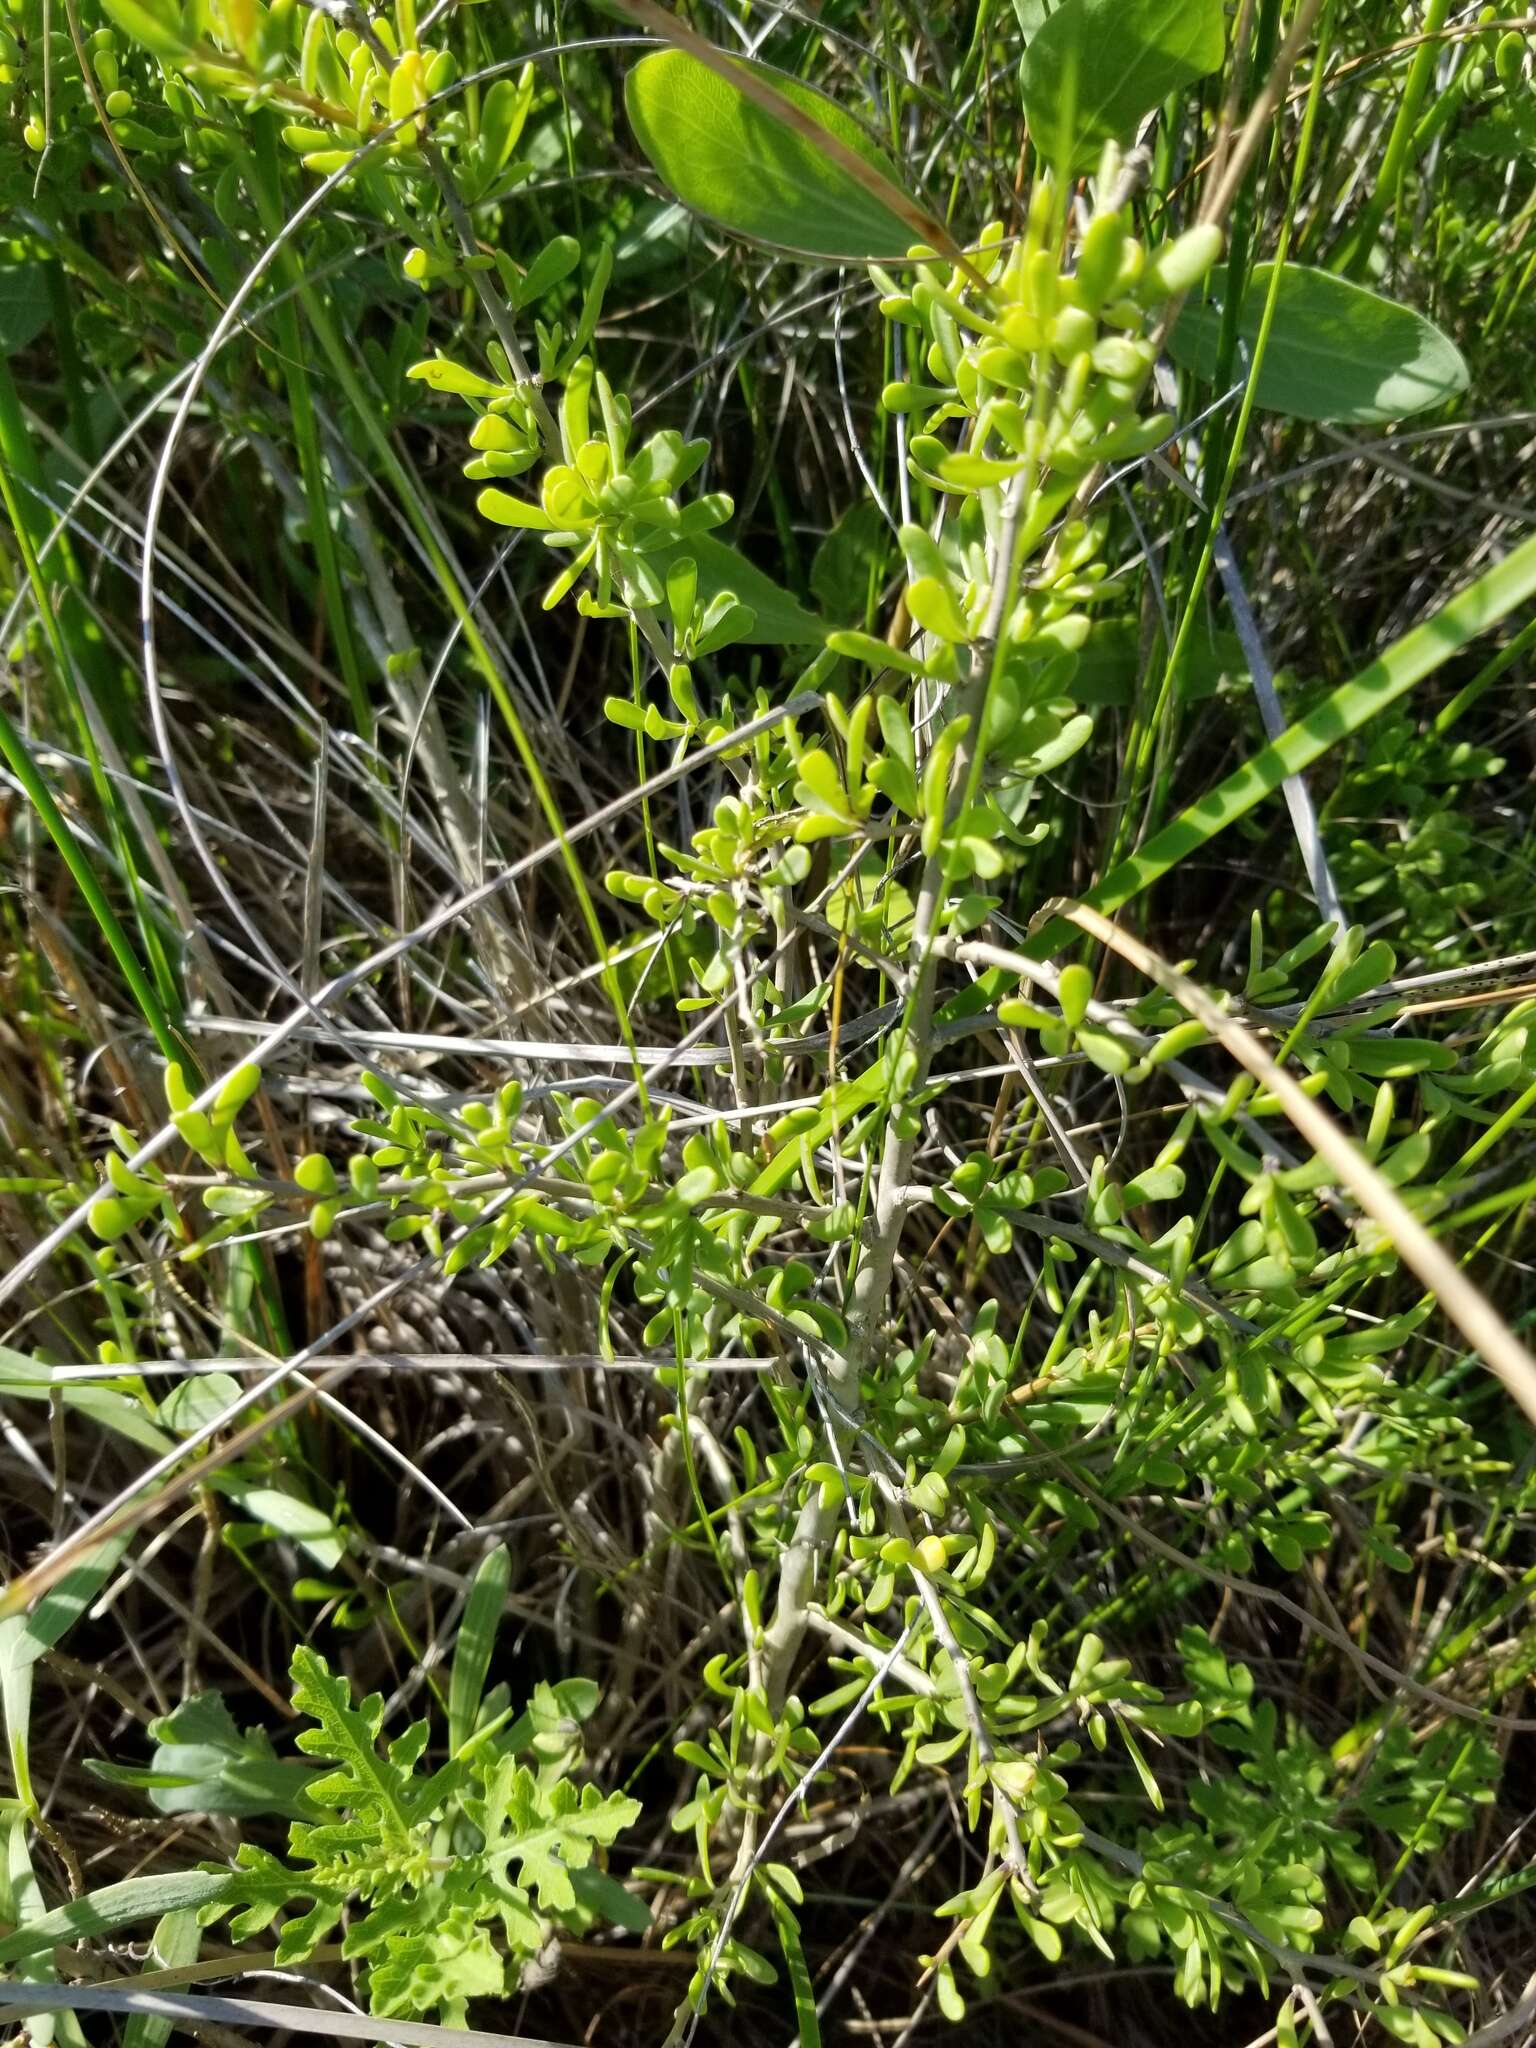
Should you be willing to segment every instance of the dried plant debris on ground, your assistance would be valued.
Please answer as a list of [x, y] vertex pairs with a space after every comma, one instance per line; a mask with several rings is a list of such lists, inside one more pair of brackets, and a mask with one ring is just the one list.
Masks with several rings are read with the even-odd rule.
[[764, 10], [733, 0], [389, 0], [10, 0], [0, 18], [0, 601], [0, 1303], [0, 2039], [57, 2048], [313, 2034], [385, 2043], [1226, 2043], [1519, 2042], [1536, 2030], [1531, 1799], [1536, 1377], [1526, 1213], [1536, 1188], [1536, 933], [1528, 698], [1536, 621], [1532, 16], [1378, 0], [825, 0]]

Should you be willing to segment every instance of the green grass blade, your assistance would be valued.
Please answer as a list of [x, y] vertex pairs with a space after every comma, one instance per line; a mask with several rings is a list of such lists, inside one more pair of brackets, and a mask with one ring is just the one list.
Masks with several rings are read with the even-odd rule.
[[124, 978], [166, 1061], [189, 1062], [188, 1050], [179, 1043], [159, 997], [138, 958], [76, 836], [57, 805], [19, 732], [0, 708], [0, 751], [55, 845], [122, 972]]
[[[201, 1938], [198, 1916], [193, 1909], [183, 1908], [163, 1916], [153, 1933], [146, 1969], [151, 1972], [188, 1965], [197, 1959]], [[139, 2012], [129, 2017], [123, 2031], [123, 2048], [163, 2048], [170, 2035], [172, 2022], [168, 2019]]]
[[[1514, 609], [1536, 594], [1536, 538], [1529, 539], [1420, 626], [1410, 630], [1352, 679], [1340, 685], [1312, 711], [1176, 817], [1136, 853], [1117, 865], [1084, 899], [1092, 907], [1109, 914], [1142, 893], [1279, 789], [1287, 777], [1304, 772], [1340, 741], [1353, 734]], [[1042, 958], [1070, 936], [1071, 926], [1054, 919], [1029, 942], [1030, 957]]]
[[473, 1731], [510, 1582], [511, 1560], [506, 1548], [500, 1544], [484, 1558], [474, 1577], [458, 1635], [450, 1676], [449, 1701], [449, 1753], [455, 1756]]
[[193, 1870], [124, 1880], [76, 1898], [0, 1938], [0, 1965], [9, 1965], [63, 1943], [72, 1943], [149, 1918], [211, 1904], [226, 1894], [233, 1880], [230, 1873]]
[[29, 1614], [0, 1620], [0, 1716], [4, 1723], [11, 1774], [18, 1798], [29, 1813], [36, 1810], [29, 1765], [29, 1735], [33, 1664], [60, 1640], [98, 1593], [126, 1548], [126, 1536], [111, 1538], [85, 1555], [45, 1596]]
[[812, 1974], [805, 1954], [794, 1906], [769, 1874], [767, 1880], [773, 1917], [794, 2003], [799, 2048], [821, 2048], [821, 2037]]

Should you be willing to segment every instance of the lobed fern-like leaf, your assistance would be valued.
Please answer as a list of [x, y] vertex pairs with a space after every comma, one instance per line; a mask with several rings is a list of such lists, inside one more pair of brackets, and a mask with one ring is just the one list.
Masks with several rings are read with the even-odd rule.
[[[310, 1798], [328, 1817], [291, 1823], [288, 1863], [251, 1843], [240, 1846], [235, 1890], [206, 1917], [236, 1910], [230, 1929], [237, 1939], [256, 1934], [301, 1900], [308, 1908], [283, 1926], [276, 1952], [282, 1965], [306, 1962], [349, 1913], [342, 1954], [365, 1965], [370, 2010], [386, 2018], [436, 2012], [449, 2024], [462, 2024], [469, 2000], [516, 1988], [525, 1963], [547, 1946], [556, 1919], [583, 1927], [599, 1916], [635, 1927], [637, 1902], [594, 1864], [595, 1856], [640, 1814], [639, 1801], [573, 1784], [566, 1773], [581, 1755], [574, 1727], [551, 1688], [538, 1687], [529, 1710], [497, 1738], [483, 1739], [435, 1772], [418, 1771], [431, 1734], [423, 1720], [381, 1748], [383, 1702], [376, 1694], [354, 1706], [349, 1684], [312, 1650], [300, 1649], [293, 1658], [294, 1705], [316, 1723], [297, 1737], [299, 1748], [336, 1766], [311, 1782]], [[517, 1760], [520, 1749], [533, 1755], [536, 1768]]]
[[522, 1889], [537, 1896], [539, 1906], [552, 1911], [571, 1911], [577, 1904], [571, 1873], [590, 1864], [595, 1846], [608, 1844], [640, 1814], [640, 1802], [615, 1793], [606, 1797], [590, 1785], [579, 1791], [564, 1777], [545, 1787], [532, 1771], [504, 1756], [489, 1777], [484, 1799], [466, 1802], [466, 1811], [485, 1837], [484, 1861], [488, 1869], [518, 1864]]
[[310, 1788], [311, 1798], [320, 1805], [350, 1812], [358, 1824], [371, 1824], [380, 1839], [404, 1849], [412, 1839], [414, 1820], [409, 1773], [425, 1747], [429, 1732], [426, 1722], [417, 1723], [391, 1745], [387, 1760], [380, 1757], [377, 1746], [383, 1715], [383, 1698], [375, 1693], [353, 1708], [347, 1681], [333, 1674], [323, 1657], [303, 1646], [293, 1654], [293, 1706], [318, 1724], [298, 1735], [296, 1745], [307, 1753], [337, 1762], [338, 1770], [315, 1781]]

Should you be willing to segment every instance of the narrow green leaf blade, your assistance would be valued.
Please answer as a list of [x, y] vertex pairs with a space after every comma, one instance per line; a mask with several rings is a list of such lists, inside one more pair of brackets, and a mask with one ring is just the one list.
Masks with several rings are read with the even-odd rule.
[[127, 1393], [107, 1386], [64, 1378], [49, 1366], [0, 1345], [0, 1395], [7, 1399], [59, 1400], [64, 1407], [89, 1418], [94, 1423], [122, 1435], [159, 1457], [172, 1449], [175, 1440], [158, 1427], [143, 1403]]
[[64, 1943], [72, 1943], [143, 1920], [211, 1904], [226, 1894], [234, 1880], [229, 1872], [193, 1871], [135, 1878], [101, 1888], [54, 1909], [0, 1939], [0, 1967]]
[[472, 1732], [488, 1674], [496, 1633], [504, 1608], [511, 1575], [511, 1558], [504, 1545], [499, 1545], [483, 1559], [473, 1580], [456, 1642], [450, 1677], [449, 1700], [449, 1755], [456, 1755]]
[[59, 1641], [95, 1597], [127, 1547], [126, 1534], [109, 1538], [85, 1552], [25, 1616], [10, 1617], [0, 1625], [4, 1646], [0, 1659], [5, 1664], [30, 1664]]
[[770, 1904], [794, 2003], [799, 2048], [822, 2048], [812, 1973], [804, 1950], [797, 1918], [792, 1903], [770, 1880]]
[[[45, 1909], [29, 1853], [26, 1823], [18, 1812], [10, 1823], [3, 1862], [0, 1866], [0, 1915], [9, 1923], [25, 1926], [41, 1918]], [[67, 2011], [57, 2015], [35, 2013], [23, 2023], [25, 2038], [36, 2048], [52, 2048], [61, 2039], [67, 2048], [80, 2048], [79, 2028]], [[15, 1967], [14, 1974], [23, 1982], [53, 1984], [58, 1976], [51, 1952], [35, 1953]]]
[[[179, 1967], [195, 1962], [200, 1947], [201, 1935], [197, 1913], [184, 1908], [163, 1916], [153, 1933], [145, 1969], [152, 1971]], [[163, 2048], [171, 2033], [171, 2021], [136, 2012], [128, 2020], [123, 2030], [123, 2048]]]
[[[1274, 314], [1254, 388], [1257, 405], [1301, 419], [1377, 426], [1443, 403], [1467, 389], [1468, 367], [1454, 343], [1424, 316], [1332, 273], [1288, 263], [1281, 273]], [[1222, 317], [1220, 300], [1211, 297], [1186, 305], [1169, 338], [1169, 353], [1184, 367], [1207, 379], [1216, 373]], [[1238, 316], [1239, 337], [1250, 349], [1260, 328], [1275, 265], [1266, 262], [1255, 267]]]
[[0, 1713], [3, 1717], [11, 1776], [19, 1799], [30, 1809], [33, 1802], [28, 1755], [33, 1663], [58, 1642], [95, 1597], [127, 1547], [127, 1535], [113, 1537], [87, 1551], [29, 1613], [0, 1619]]
[[[1287, 777], [1305, 771], [1341, 740], [1354, 733], [1510, 611], [1536, 596], [1536, 540], [1533, 536], [1417, 628], [1403, 636], [1352, 679], [1337, 687], [1326, 699], [1153, 836], [1138, 852], [1118, 865], [1085, 897], [1088, 905], [1110, 914], [1158, 881], [1278, 789]], [[1075, 928], [1056, 918], [1035, 934], [1027, 946], [1031, 957], [1042, 958], [1073, 933]]]

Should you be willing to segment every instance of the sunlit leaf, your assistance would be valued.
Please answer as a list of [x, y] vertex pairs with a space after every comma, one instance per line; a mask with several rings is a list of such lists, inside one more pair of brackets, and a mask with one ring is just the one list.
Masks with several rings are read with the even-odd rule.
[[[625, 101], [639, 144], [671, 189], [696, 211], [753, 240], [829, 258], [869, 261], [903, 256], [916, 238], [909, 222], [802, 135], [695, 58], [680, 50], [663, 50], [643, 58], [626, 78]], [[733, 65], [750, 71], [853, 152], [899, 197], [895, 169], [848, 113], [823, 95], [764, 65]]]
[[1106, 140], [1130, 143], [1142, 119], [1162, 102], [1220, 67], [1224, 53], [1224, 27], [1221, 0], [1065, 0], [1031, 34], [1022, 69], [1024, 108], [1034, 146], [1046, 164], [1071, 168], [1094, 168]]

